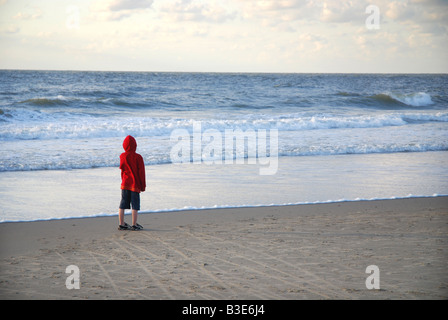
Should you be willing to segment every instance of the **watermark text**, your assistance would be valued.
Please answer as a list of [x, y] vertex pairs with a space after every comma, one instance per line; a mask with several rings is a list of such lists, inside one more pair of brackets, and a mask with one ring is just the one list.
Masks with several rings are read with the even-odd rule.
[[68, 265], [65, 271], [69, 275], [66, 280], [66, 285], [67, 289], [71, 290], [72, 289], [80, 289], [80, 271], [77, 265]]
[[369, 5], [368, 7], [367, 5], [365, 12], [367, 14], [371, 14], [366, 18], [365, 22], [365, 25], [368, 30], [376, 30], [380, 29], [380, 10], [378, 6], [374, 5]]
[[380, 271], [377, 265], [369, 265], [366, 269], [365, 273], [370, 274], [367, 278], [365, 282], [366, 286], [366, 288], [370, 290], [373, 289], [380, 289]]
[[202, 131], [202, 123], [196, 120], [193, 124], [192, 134], [186, 129], [176, 129], [171, 133], [170, 140], [176, 143], [171, 150], [170, 154], [171, 162], [175, 164], [183, 163], [228, 164], [260, 164], [259, 175], [275, 175], [278, 169], [278, 129], [272, 129], [268, 130], [262, 129], [257, 130], [251, 129], [243, 130], [238, 128], [236, 129], [224, 129], [224, 136], [221, 131], [213, 128]]

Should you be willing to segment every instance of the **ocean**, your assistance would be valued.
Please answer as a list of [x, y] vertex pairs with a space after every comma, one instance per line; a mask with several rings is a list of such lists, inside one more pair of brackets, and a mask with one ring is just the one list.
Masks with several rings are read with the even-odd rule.
[[[123, 139], [128, 135], [134, 135], [147, 169], [148, 191], [142, 194], [142, 212], [169, 212], [174, 210], [329, 202], [448, 195], [448, 75], [422, 74], [275, 74], [39, 71], [0, 70], [0, 222], [44, 220], [117, 214], [120, 197], [120, 172], [118, 168]], [[223, 141], [228, 132], [239, 132], [246, 136], [252, 134], [258, 147], [252, 150], [248, 138], [241, 148]], [[266, 174], [260, 174], [269, 164], [273, 170]], [[226, 158], [229, 147], [232, 155]]]

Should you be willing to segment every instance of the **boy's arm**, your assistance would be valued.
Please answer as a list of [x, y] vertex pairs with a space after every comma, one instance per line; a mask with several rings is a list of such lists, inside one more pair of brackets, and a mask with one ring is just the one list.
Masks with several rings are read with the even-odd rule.
[[124, 170], [123, 166], [124, 162], [123, 164], [123, 159], [121, 155], [120, 156], [120, 164], [119, 168], [121, 171], [121, 177], [123, 180], [123, 176]]
[[140, 156], [139, 171], [139, 175], [142, 186], [141, 184], [141, 190], [143, 193], [146, 189], [146, 180], [145, 167], [143, 159], [144, 158]]

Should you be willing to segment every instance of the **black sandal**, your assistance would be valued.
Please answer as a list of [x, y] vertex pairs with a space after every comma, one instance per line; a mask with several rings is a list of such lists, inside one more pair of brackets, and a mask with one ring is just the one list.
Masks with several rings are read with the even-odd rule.
[[142, 228], [144, 227], [138, 224], [135, 225], [131, 226], [131, 230], [136, 231], [144, 229]]
[[124, 225], [120, 225], [118, 226], [118, 230], [128, 230], [132, 229], [132, 227], [126, 223]]

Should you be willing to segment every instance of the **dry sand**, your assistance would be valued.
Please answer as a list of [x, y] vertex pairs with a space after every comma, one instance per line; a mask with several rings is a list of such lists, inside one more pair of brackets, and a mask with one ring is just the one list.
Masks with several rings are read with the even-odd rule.
[[[437, 197], [290, 206], [188, 211], [139, 215], [139, 221], [146, 229], [137, 232], [117, 230], [118, 217], [111, 217], [0, 224], [1, 245], [0, 256], [0, 299], [273, 299], [448, 299], [448, 197]], [[77, 265], [80, 271], [80, 289], [67, 290], [65, 268], [70, 265]], [[380, 273], [380, 289], [366, 289], [366, 268], [370, 265], [378, 266]], [[125, 219], [130, 224], [130, 215]]]

